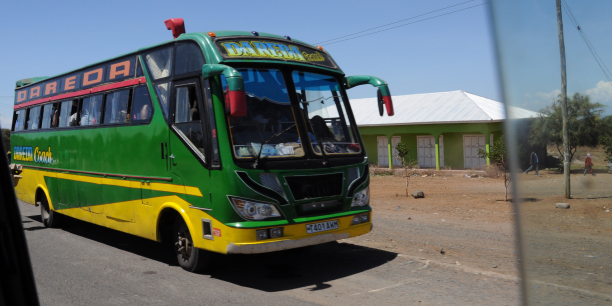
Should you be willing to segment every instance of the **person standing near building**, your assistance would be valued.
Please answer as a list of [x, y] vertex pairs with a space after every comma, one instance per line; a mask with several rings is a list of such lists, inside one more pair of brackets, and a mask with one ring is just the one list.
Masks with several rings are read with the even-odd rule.
[[536, 150], [532, 151], [530, 158], [530, 165], [531, 165], [525, 172], [525, 174], [528, 174], [528, 172], [532, 171], [535, 164], [535, 169], [536, 175], [539, 175], [538, 170], [538, 161], [539, 163], [538, 157], [535, 151]]
[[592, 173], [593, 176], [595, 176], [595, 172], [594, 174], [592, 168], [593, 167], [593, 163], [592, 162], [590, 153], [587, 153], [587, 156], [585, 160], [585, 168], [584, 175], [582, 176], [586, 176], [587, 171]]

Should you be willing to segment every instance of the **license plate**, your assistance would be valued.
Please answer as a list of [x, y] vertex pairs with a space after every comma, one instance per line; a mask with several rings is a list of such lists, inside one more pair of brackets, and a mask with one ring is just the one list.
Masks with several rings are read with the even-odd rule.
[[337, 229], [339, 228], [337, 220], [331, 220], [333, 221], [329, 221], [311, 224], [307, 224], [306, 227], [307, 233], [309, 234], [326, 231]]

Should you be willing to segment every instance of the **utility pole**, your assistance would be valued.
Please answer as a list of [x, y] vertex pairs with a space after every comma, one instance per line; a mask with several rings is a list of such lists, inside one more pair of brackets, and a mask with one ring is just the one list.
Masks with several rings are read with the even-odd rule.
[[559, 44], [560, 48], [562, 89], [561, 87], [561, 91], [562, 114], [563, 136], [564, 160], [564, 194], [567, 199], [571, 198], [570, 179], [569, 142], [569, 127], [567, 103], [567, 91], [566, 68], [564, 38], [563, 30], [562, 13], [561, 0], [556, 0], [558, 27]]

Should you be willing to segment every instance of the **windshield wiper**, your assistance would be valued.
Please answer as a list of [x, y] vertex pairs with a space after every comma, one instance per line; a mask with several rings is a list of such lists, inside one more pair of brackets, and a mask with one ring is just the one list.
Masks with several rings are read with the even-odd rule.
[[253, 164], [253, 168], [256, 169], [257, 167], [258, 162], [261, 156], [264, 146], [265, 145], [272, 140], [277, 137], [286, 132], [292, 128], [296, 126], [296, 124], [294, 124], [292, 125], [280, 132], [276, 134], [271, 136], [261, 144], [261, 146], [259, 150], [259, 152]]

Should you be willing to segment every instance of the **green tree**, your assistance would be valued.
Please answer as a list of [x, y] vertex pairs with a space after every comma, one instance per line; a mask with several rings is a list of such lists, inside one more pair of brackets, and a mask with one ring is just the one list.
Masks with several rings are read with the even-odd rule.
[[[568, 99], [569, 139], [569, 162], [571, 162], [578, 146], [584, 146], [593, 148], [599, 145], [599, 139], [603, 132], [604, 124], [600, 116], [603, 110], [603, 105], [599, 103], [593, 103], [588, 95], [582, 95], [576, 92], [574, 96]], [[552, 105], [540, 110], [540, 115], [533, 123], [531, 127], [529, 141], [531, 145], [545, 145], [554, 144], [560, 155], [563, 156], [562, 114], [562, 109], [560, 96]]]
[[11, 133], [9, 129], [3, 129], [1, 130], [2, 134], [2, 139], [4, 147], [7, 152], [4, 152], [5, 153], [6, 153], [12, 149], [11, 148], [10, 135]]
[[404, 173], [406, 181], [405, 188], [407, 198], [409, 196], [408, 192], [409, 180], [414, 171], [408, 171], [408, 168], [413, 169], [418, 166], [418, 160], [413, 161], [409, 156], [410, 150], [405, 142], [401, 142], [396, 145], [395, 149], [399, 152], [397, 157], [401, 162], [402, 166], [404, 169]]
[[478, 155], [482, 158], [489, 158], [490, 160], [497, 169], [498, 173], [503, 176], [505, 189], [505, 201], [508, 201], [508, 188], [511, 182], [511, 178], [509, 168], [506, 150], [505, 145], [505, 140], [503, 135], [494, 141], [493, 145], [488, 154], [485, 150], [479, 149]]

